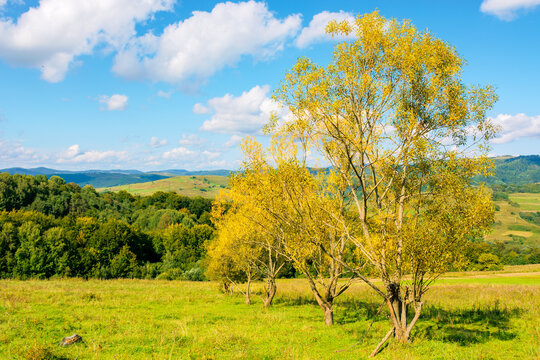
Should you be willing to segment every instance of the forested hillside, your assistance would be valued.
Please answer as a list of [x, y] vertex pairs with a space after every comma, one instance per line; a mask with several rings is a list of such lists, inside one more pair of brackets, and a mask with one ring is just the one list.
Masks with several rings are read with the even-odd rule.
[[520, 185], [540, 182], [540, 155], [528, 155], [526, 156], [520, 156], [512, 157], [508, 156], [504, 157], [497, 157], [493, 158], [495, 166], [493, 173], [494, 175], [480, 180], [490, 184], [511, 184]]
[[213, 231], [209, 217], [211, 200], [200, 198], [190, 198], [172, 193], [159, 192], [147, 197], [134, 196], [124, 191], [100, 194], [90, 186], [81, 187], [57, 177], [12, 175], [4, 173], [0, 175], [0, 278], [46, 278], [54, 276], [69, 276], [102, 278], [125, 277], [144, 277], [181, 278], [200, 280], [203, 275], [200, 262], [205, 252], [204, 243], [212, 237]]
[[[2, 173], [0, 177], [0, 278], [47, 278], [57, 276], [67, 277], [102, 278], [129, 277], [204, 280], [205, 267], [203, 261], [206, 255], [206, 243], [213, 238], [214, 228], [210, 218], [212, 199], [197, 197], [191, 198], [174, 193], [158, 191], [149, 196], [133, 195], [125, 191], [100, 193], [90, 186], [81, 187], [55, 176], [48, 178], [44, 175], [31, 176]], [[478, 270], [499, 268], [504, 264], [540, 263], [540, 251], [536, 242], [539, 231], [537, 208], [528, 209], [526, 204], [518, 205], [510, 193], [539, 193], [540, 186], [526, 185], [494, 185], [494, 198], [497, 210], [495, 229], [485, 242], [477, 238], [463, 253], [467, 260], [466, 268]], [[291, 276], [295, 272], [288, 264], [285, 276]]]

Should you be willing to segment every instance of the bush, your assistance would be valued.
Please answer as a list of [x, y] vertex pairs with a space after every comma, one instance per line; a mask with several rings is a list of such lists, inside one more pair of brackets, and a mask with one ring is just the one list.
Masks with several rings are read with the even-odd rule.
[[501, 270], [503, 267], [498, 256], [494, 254], [488, 253], [483, 253], [478, 257], [476, 269], [482, 271], [488, 271]]
[[179, 280], [183, 279], [183, 273], [180, 269], [176, 268], [170, 268], [164, 272], [159, 275], [158, 275], [156, 279], [161, 280]]

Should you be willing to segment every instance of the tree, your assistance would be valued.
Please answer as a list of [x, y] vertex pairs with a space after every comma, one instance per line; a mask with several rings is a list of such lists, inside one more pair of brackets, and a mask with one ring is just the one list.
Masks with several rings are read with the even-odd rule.
[[[290, 260], [298, 271], [306, 277], [316, 301], [323, 311], [326, 325], [333, 325], [333, 301], [349, 287], [353, 277], [343, 284], [338, 285], [338, 280], [347, 272], [342, 264], [348, 252], [345, 234], [335, 219], [340, 218], [343, 212], [343, 194], [339, 179], [332, 176], [315, 176], [307, 168], [304, 162], [296, 160], [296, 145], [291, 141], [286, 142], [278, 141], [271, 147], [268, 154], [264, 153], [260, 144], [248, 138], [243, 145], [246, 156], [243, 167], [243, 171], [231, 179], [229, 195], [236, 205], [242, 208], [246, 226], [258, 226], [261, 237], [269, 240], [260, 243], [269, 251], [280, 254]], [[270, 165], [270, 160], [276, 164], [275, 168]]]
[[263, 277], [265, 281], [263, 301], [264, 307], [270, 307], [277, 290], [276, 279], [279, 273], [285, 265], [287, 260], [278, 249], [279, 245], [274, 234], [268, 231], [270, 224], [265, 224], [257, 208], [252, 207], [253, 203], [242, 203], [237, 199], [237, 203], [230, 203], [239, 187], [233, 186], [233, 190], [222, 193], [215, 203], [212, 212], [214, 221], [218, 230], [217, 242], [228, 243], [221, 251], [221, 256], [228, 254], [228, 260], [244, 271], [247, 281], [246, 297], [249, 298], [251, 280], [254, 275]]
[[[324, 68], [305, 58], [300, 58], [284, 79], [273, 97], [290, 111], [288, 119], [272, 119], [265, 129], [276, 138], [282, 137], [298, 141], [305, 157], [308, 152], [322, 155], [347, 188], [346, 209], [355, 215], [336, 218], [348, 240], [376, 270], [383, 283], [382, 287], [368, 280], [357, 265], [342, 262], [343, 266], [356, 273], [386, 302], [393, 327], [371, 355], [375, 355], [384, 342], [393, 334], [398, 341], [409, 342], [411, 331], [420, 315], [423, 303], [423, 295], [436, 278], [460, 258], [460, 251], [470, 238], [482, 236], [492, 222], [493, 208], [489, 194], [483, 186], [473, 187], [471, 179], [476, 175], [489, 173], [490, 162], [486, 158], [489, 141], [498, 130], [485, 115], [496, 99], [492, 87], [468, 87], [463, 84], [461, 74], [464, 61], [451, 46], [427, 32], [420, 32], [407, 21], [387, 20], [376, 12], [356, 18], [353, 23], [332, 21], [326, 31], [333, 36], [347, 35], [353, 39], [335, 45], [332, 62]], [[411, 306], [414, 311], [412, 319], [408, 318]]]
[[[209, 253], [210, 265], [209, 263], [210, 274], [217, 280], [221, 280], [233, 284], [240, 279], [246, 282], [246, 290], [244, 294], [246, 298], [246, 304], [251, 304], [251, 284], [259, 275], [257, 262], [261, 256], [261, 248], [257, 246], [256, 241], [257, 234], [253, 227], [247, 226], [237, 214], [231, 212], [225, 215], [221, 211], [217, 210], [214, 212], [219, 216], [216, 220], [217, 235]], [[238, 276], [238, 272], [243, 273], [243, 276]]]

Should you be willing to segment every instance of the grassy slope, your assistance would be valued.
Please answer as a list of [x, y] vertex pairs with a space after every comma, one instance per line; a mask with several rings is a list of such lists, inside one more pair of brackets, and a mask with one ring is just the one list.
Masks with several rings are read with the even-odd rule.
[[215, 198], [220, 190], [227, 186], [228, 177], [212, 175], [207, 175], [203, 176], [180, 176], [149, 182], [96, 189], [99, 191], [116, 191], [125, 190], [133, 194], [140, 195], [150, 195], [158, 191], [165, 191], [163, 192], [173, 191], [186, 196], [201, 196], [209, 198]]
[[[0, 280], [0, 359], [35, 358], [49, 354], [51, 359], [205, 359], [340, 359], [365, 358], [388, 329], [389, 323], [383, 314], [377, 315], [370, 331], [366, 332], [381, 303], [363, 284], [356, 284], [338, 300], [335, 311], [336, 326], [324, 327], [322, 313], [314, 302], [304, 279], [278, 281], [278, 294], [271, 309], [264, 310], [260, 301], [254, 295], [255, 305], [245, 305], [241, 296], [227, 297], [218, 291], [216, 283], [200, 283], [141, 280], [84, 281], [80, 280], [23, 281]], [[414, 332], [414, 342], [407, 347], [392, 343], [376, 358], [384, 359], [530, 359], [539, 357], [540, 289], [540, 266], [524, 273], [466, 274], [455, 274], [439, 282], [427, 293], [425, 310]], [[66, 348], [56, 346], [60, 339], [74, 333], [82, 335], [86, 342]], [[261, 292], [261, 284], [256, 284], [256, 292]]]
[[489, 241], [501, 240], [512, 244], [530, 246], [540, 246], [540, 227], [536, 225], [526, 221], [519, 216], [519, 212], [534, 211], [540, 211], [540, 194], [517, 193], [513, 193], [509, 195], [511, 201], [518, 203], [519, 207], [512, 206], [507, 201], [500, 201], [494, 202], [500, 207], [500, 211], [496, 212], [496, 223], [492, 232], [485, 238]]

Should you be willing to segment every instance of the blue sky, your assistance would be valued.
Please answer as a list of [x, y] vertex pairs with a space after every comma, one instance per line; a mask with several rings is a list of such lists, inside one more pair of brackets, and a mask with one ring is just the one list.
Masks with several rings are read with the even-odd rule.
[[492, 144], [492, 155], [540, 154], [540, 0], [379, 1], [369, 0], [233, 2], [154, 0], [44, 0], [38, 1], [0, 0], [0, 168], [16, 166], [29, 167], [45, 166], [63, 169], [129, 169], [152, 170], [175, 168], [194, 169], [238, 168], [241, 158], [237, 142], [246, 135], [260, 136], [260, 129], [276, 106], [270, 99], [272, 91], [300, 55], [325, 65], [331, 57], [332, 44], [323, 33], [325, 23], [332, 18], [342, 19], [377, 10], [386, 18], [408, 19], [421, 30], [428, 30], [456, 47], [467, 62], [463, 77], [467, 84], [494, 84], [500, 99], [489, 114], [504, 129]]

